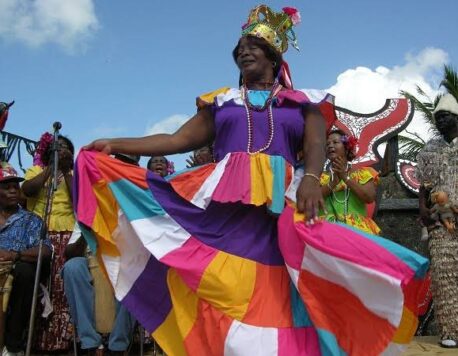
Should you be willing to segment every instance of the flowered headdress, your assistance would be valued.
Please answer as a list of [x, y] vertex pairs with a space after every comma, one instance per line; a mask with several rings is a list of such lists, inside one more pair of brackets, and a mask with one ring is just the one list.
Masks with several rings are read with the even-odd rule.
[[[300, 23], [301, 19], [300, 13], [297, 9], [290, 7], [284, 7], [282, 12], [275, 12], [266, 5], [259, 5], [250, 11], [247, 23], [242, 26], [242, 36], [247, 36], [249, 35], [262, 38], [270, 44], [274, 49], [280, 53], [285, 53], [288, 48], [288, 42], [296, 49], [299, 50], [295, 33], [292, 27]], [[277, 79], [286, 88], [292, 89], [293, 87], [291, 76], [287, 62], [283, 60]]]
[[38, 145], [35, 151], [33, 159], [33, 165], [37, 165], [43, 168], [45, 165], [43, 161], [43, 158], [46, 153], [50, 148], [53, 141], [53, 136], [50, 132], [46, 132], [44, 133], [43, 133], [38, 143]]
[[285, 7], [282, 12], [275, 12], [265, 5], [259, 5], [250, 11], [247, 23], [242, 26], [242, 36], [250, 35], [263, 38], [265, 40], [280, 53], [285, 53], [287, 50], [289, 41], [294, 48], [299, 49], [297, 43], [296, 36], [293, 30], [293, 26], [299, 24], [301, 19], [300, 14], [295, 8], [289, 7]]
[[355, 136], [346, 134], [341, 136], [341, 141], [343, 144], [346, 150], [349, 154], [352, 160], [356, 155], [358, 142], [358, 140]]
[[167, 160], [167, 175], [174, 174], [175, 172], [174, 162], [169, 160]]

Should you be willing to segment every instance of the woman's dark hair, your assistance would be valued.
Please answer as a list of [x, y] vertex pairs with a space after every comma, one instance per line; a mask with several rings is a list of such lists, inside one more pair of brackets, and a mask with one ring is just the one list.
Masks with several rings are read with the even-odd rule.
[[213, 154], [213, 144], [209, 144], [194, 150], [193, 152], [194, 154], [203, 149], [207, 148], [212, 156]]
[[356, 146], [351, 144], [351, 140], [349, 140], [350, 137], [354, 137], [349, 135], [342, 130], [338, 129], [334, 129], [328, 133], [328, 137], [333, 134], [337, 134], [342, 137], [341, 138], [345, 149], [346, 155], [347, 160], [350, 162], [356, 157]]
[[[43, 164], [48, 165], [51, 157], [52, 148], [52, 144], [50, 144], [47, 148], [45, 152], [43, 153], [42, 160]], [[60, 140], [64, 141], [72, 155], [74, 155], [74, 146], [71, 140], [67, 137], [60, 135], [58, 135], [58, 140]]]
[[[276, 51], [267, 41], [262, 38], [250, 35], [248, 35], [243, 38], [248, 38], [249, 42], [257, 46], [262, 49], [267, 59], [271, 60], [271, 61], [276, 63], [276, 64], [273, 70], [275, 79], [277, 77], [281, 67], [283, 61], [282, 54]], [[232, 55], [235, 62], [237, 64], [238, 51], [240, 44], [240, 39], [236, 46], [232, 51]], [[240, 73], [239, 85], [242, 85], [242, 76]]]

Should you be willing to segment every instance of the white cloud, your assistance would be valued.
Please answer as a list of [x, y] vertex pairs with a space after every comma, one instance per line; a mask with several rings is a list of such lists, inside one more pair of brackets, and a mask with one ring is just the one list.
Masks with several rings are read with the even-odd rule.
[[[443, 67], [448, 61], [448, 55], [445, 51], [435, 48], [426, 48], [416, 55], [408, 54], [404, 65], [389, 68], [381, 66], [374, 70], [364, 67], [359, 67], [347, 70], [338, 76], [337, 82], [327, 90], [336, 96], [336, 105], [361, 113], [371, 113], [381, 108], [387, 98], [393, 98], [400, 97], [399, 91], [404, 90], [415, 94], [418, 84], [430, 98], [434, 98], [439, 92], [438, 87], [443, 71]], [[423, 139], [429, 138], [428, 127], [419, 114], [415, 115], [407, 130], [411, 132], [417, 132]]]
[[69, 1], [57, 0], [0, 0], [0, 37], [7, 41], [19, 41], [31, 47], [37, 47], [49, 43], [53, 43], [63, 47], [66, 51], [71, 52], [83, 49], [87, 41], [94, 32], [98, 29], [99, 25], [95, 12], [93, 0], [73, 0]]
[[171, 134], [175, 132], [179, 128], [188, 120], [189, 120], [190, 116], [181, 114], [176, 114], [168, 117], [152, 124], [148, 125], [144, 135], [150, 135], [154, 134], [163, 133]]

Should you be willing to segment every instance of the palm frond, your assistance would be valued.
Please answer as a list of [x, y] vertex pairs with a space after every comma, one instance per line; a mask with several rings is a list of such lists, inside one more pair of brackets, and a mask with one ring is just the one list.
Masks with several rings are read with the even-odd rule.
[[423, 117], [428, 123], [432, 123], [433, 121], [432, 108], [432, 104], [429, 102], [423, 102], [419, 100], [416, 96], [406, 91], [401, 91], [400, 94], [409, 99], [413, 101], [416, 110], [420, 111]]
[[445, 65], [444, 68], [444, 78], [441, 83], [441, 87], [442, 85], [447, 91], [447, 92], [451, 94], [458, 100], [458, 75], [457, 73], [452, 66]]
[[408, 133], [415, 136], [417, 138], [413, 138], [401, 135], [398, 136], [399, 148], [399, 154], [400, 158], [406, 159], [408, 160], [415, 161], [418, 154], [425, 145], [425, 141], [420, 137], [416, 134]]
[[416, 88], [417, 94], [423, 97], [428, 99], [428, 100], [430, 103], [431, 99], [418, 84], [417, 86], [416, 84]]
[[420, 112], [424, 120], [428, 125], [428, 130], [432, 135], [433, 137], [437, 137], [440, 135], [435, 126], [433, 115], [434, 108], [436, 107], [439, 100], [442, 94], [438, 94], [433, 100], [420, 88], [422, 87], [417, 86], [417, 93], [421, 95], [426, 101], [422, 101], [412, 94], [406, 91], [401, 91], [400, 94], [409, 99], [413, 101], [415, 109]]

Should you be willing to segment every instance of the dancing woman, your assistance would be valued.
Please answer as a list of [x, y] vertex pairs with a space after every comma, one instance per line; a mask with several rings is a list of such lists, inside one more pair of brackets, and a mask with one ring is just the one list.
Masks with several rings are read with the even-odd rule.
[[[301, 19], [296, 9], [288, 8], [278, 13], [262, 5], [252, 10], [233, 53], [240, 75], [240, 88], [222, 88], [197, 98], [198, 113], [172, 135], [97, 140], [85, 147], [77, 161], [78, 195], [75, 200], [79, 220], [94, 236], [89, 242], [107, 269], [117, 297], [152, 334], [168, 355], [179, 355], [350, 354], [376, 355], [410, 339], [415, 329], [416, 286], [421, 283], [427, 263], [425, 259], [389, 241], [360, 233], [341, 225], [324, 222], [316, 224], [317, 211], [325, 207], [319, 181], [325, 157], [326, 128], [332, 122], [321, 117], [320, 105], [326, 105], [326, 96], [314, 104], [304, 92], [293, 90], [288, 66], [282, 57], [290, 42], [295, 45], [293, 26]], [[150, 171], [134, 168], [125, 173], [107, 154], [115, 152], [157, 156], [189, 151], [213, 142], [215, 162], [192, 168], [174, 176], [168, 181]], [[305, 170], [300, 176], [294, 174], [299, 155], [304, 157]]]

